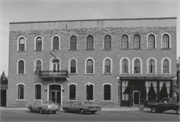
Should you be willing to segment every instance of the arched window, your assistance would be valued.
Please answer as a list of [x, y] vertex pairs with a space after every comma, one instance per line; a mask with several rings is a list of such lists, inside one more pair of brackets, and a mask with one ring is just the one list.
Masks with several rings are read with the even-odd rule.
[[141, 48], [141, 44], [140, 37], [138, 34], [136, 34], [133, 39], [133, 48], [136, 49], [140, 49]]
[[110, 59], [106, 59], [105, 62], [104, 73], [107, 74], [111, 73], [111, 60]]
[[162, 38], [162, 48], [166, 49], [170, 48], [170, 44], [169, 35], [168, 34], [164, 34]]
[[42, 61], [38, 60], [36, 62], [36, 71], [41, 71], [42, 70], [41, 66], [41, 62]]
[[163, 64], [163, 73], [170, 73], [170, 72], [169, 69], [170, 71], [169, 67], [170, 65], [169, 64], [169, 60], [168, 59], [164, 59]]
[[87, 50], [93, 50], [94, 41], [92, 36], [91, 35], [87, 37]]
[[104, 100], [111, 100], [111, 85], [106, 84], [105, 86], [104, 84]]
[[52, 61], [53, 67], [53, 71], [55, 72], [59, 72], [60, 68], [60, 63], [59, 59], [55, 58], [57, 59], [54, 58]]
[[93, 60], [92, 59], [88, 59], [86, 65], [87, 65], [86, 72], [87, 73], [93, 73]]
[[25, 45], [26, 41], [25, 43], [25, 38], [21, 37], [19, 40], [19, 51], [25, 51]]
[[149, 73], [155, 73], [155, 63], [154, 59], [150, 59], [149, 62]]
[[39, 84], [35, 85], [35, 99], [41, 99], [41, 86], [42, 85]]
[[59, 50], [59, 37], [55, 36], [53, 39], [53, 50]]
[[20, 60], [18, 63], [18, 74], [24, 74], [25, 72], [25, 65], [24, 67], [25, 64], [23, 60]]
[[128, 61], [127, 59], [123, 59], [122, 62], [122, 73], [129, 73], [128, 68], [129, 70]]
[[70, 63], [70, 73], [76, 73], [76, 60], [74, 59], [72, 59]]
[[111, 37], [108, 35], [107, 34], [104, 38], [104, 49], [106, 50], [110, 50], [111, 48]]
[[155, 49], [155, 36], [152, 34], [151, 33], [148, 37], [148, 49]]
[[20, 84], [18, 86], [18, 99], [24, 99], [24, 85]]
[[76, 100], [76, 85], [72, 84], [70, 85], [69, 86], [69, 100]]
[[135, 59], [134, 62], [134, 73], [141, 73], [141, 64], [139, 59]]
[[40, 37], [36, 38], [36, 49], [37, 51], [41, 51], [42, 49], [42, 39], [43, 38]]
[[129, 47], [129, 45], [128, 40], [129, 42], [128, 37], [127, 35], [123, 35], [122, 37], [121, 44], [121, 48], [124, 49], [128, 49]]
[[89, 100], [93, 100], [93, 85], [86, 85], [86, 99]]
[[70, 50], [76, 50], [77, 48], [77, 38], [74, 36], [73, 35], [70, 39]]

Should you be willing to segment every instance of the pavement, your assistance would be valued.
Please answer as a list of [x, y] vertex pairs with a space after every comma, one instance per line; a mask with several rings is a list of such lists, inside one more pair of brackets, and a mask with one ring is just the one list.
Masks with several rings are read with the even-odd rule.
[[[101, 108], [102, 111], [146, 111], [150, 111], [150, 108], [145, 108], [142, 110], [143, 109], [140, 110], [139, 107], [120, 107], [118, 108]], [[3, 110], [28, 110], [28, 108], [16, 108], [12, 107], [14, 108], [6, 107], [2, 107], [1, 105], [0, 110], [0, 111]], [[62, 109], [59, 111], [64, 111]]]

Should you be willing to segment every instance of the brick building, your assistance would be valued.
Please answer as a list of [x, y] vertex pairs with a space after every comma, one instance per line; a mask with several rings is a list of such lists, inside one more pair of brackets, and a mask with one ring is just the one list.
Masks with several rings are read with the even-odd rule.
[[172, 92], [173, 80], [176, 75], [176, 18], [139, 18], [137, 19], [113, 19], [91, 20], [44, 21], [38, 22], [14, 22], [10, 23], [9, 52], [9, 85], [7, 95], [7, 106], [24, 106], [33, 101], [38, 100], [51, 100], [61, 105], [77, 100], [89, 100], [105, 107], [132, 106], [137, 106], [142, 102], [153, 100], [158, 100], [164, 97], [171, 97], [173, 93]]

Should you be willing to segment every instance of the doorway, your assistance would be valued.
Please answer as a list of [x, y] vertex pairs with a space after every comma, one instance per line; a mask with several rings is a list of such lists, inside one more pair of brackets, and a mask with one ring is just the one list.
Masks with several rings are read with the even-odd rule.
[[0, 101], [1, 105], [2, 106], [6, 106], [6, 90], [1, 90], [0, 94], [1, 96], [1, 103]]
[[56, 105], [57, 104], [61, 106], [61, 86], [59, 85], [49, 85], [49, 101], [53, 101]]
[[138, 91], [133, 91], [133, 105], [134, 107], [138, 107], [140, 102], [140, 92]]

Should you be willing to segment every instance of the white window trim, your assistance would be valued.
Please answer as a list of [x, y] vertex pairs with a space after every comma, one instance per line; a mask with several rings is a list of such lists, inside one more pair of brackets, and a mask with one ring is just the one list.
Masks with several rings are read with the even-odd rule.
[[[172, 74], [171, 65], [171, 59], [167, 57], [164, 57], [161, 61], [161, 74]], [[169, 73], [163, 73], [163, 63], [166, 58], [169, 62]]]
[[87, 86], [88, 84], [93, 85], [93, 100], [88, 100], [91, 101], [96, 101], [94, 100], [95, 94], [94, 96], [95, 90], [95, 84], [90, 82], [89, 82], [85, 84], [85, 100], [83, 101], [89, 101], [87, 100], [86, 99], [87, 93], [86, 95], [87, 91]]
[[59, 39], [59, 50], [61, 50], [61, 40], [60, 36], [56, 34], [57, 35], [54, 35], [51, 39], [51, 50], [53, 50], [53, 38], [57, 36]]
[[[132, 49], [137, 49], [137, 50], [142, 48], [141, 38], [140, 34], [137, 33], [133, 35], [132, 42]], [[140, 48], [134, 48], [134, 36], [137, 35], [140, 37]]]
[[154, 35], [155, 39], [155, 48], [153, 49], [157, 49], [157, 42], [156, 35], [155, 34], [151, 32], [151, 34], [150, 32], [147, 36], [147, 49], [149, 49], [148, 46], [148, 42], [149, 40], [148, 39], [149, 35], [152, 35], [150, 34]]
[[[157, 74], [157, 60], [153, 57], [149, 57], [151, 58], [148, 58], [146, 63], [147, 69], [147, 74]], [[152, 59], [155, 61], [155, 73], [149, 73], [149, 60]]]
[[42, 46], [42, 52], [43, 50], [43, 41], [44, 43], [43, 39], [44, 40], [42, 36], [37, 36], [34, 38], [34, 49], [36, 52], [36, 41], [38, 37], [40, 37], [42, 39], [42, 43], [41, 48]]
[[161, 37], [161, 49], [163, 49], [163, 35], [167, 34], [169, 37], [169, 48], [167, 49], [171, 49], [171, 35], [168, 33], [166, 32], [162, 34]]
[[[139, 57], [134, 57], [132, 61], [132, 74], [142, 74], [143, 72], [143, 63], [141, 58]], [[140, 65], [141, 63], [140, 67], [141, 65], [140, 70], [141, 70], [140, 73], [134, 73], [134, 63], [135, 59], [139, 59], [140, 61]]]
[[[93, 58], [89, 57], [85, 60], [85, 74], [95, 74], [95, 60]], [[86, 69], [87, 65], [87, 60], [89, 59], [93, 60], [93, 73], [87, 73]]]
[[[43, 86], [42, 88], [43, 85], [40, 83], [35, 83], [34, 86], [34, 101], [42, 101], [42, 90]], [[41, 85], [41, 99], [35, 99], [35, 86], [37, 85]]]
[[71, 72], [71, 60], [75, 59], [74, 60], [76, 61], [76, 73], [75, 74], [77, 74], [78, 74], [78, 63], [77, 59], [73, 57], [73, 58], [69, 59], [68, 64], [68, 70], [71, 75], [72, 74], [73, 74], [75, 73], [71, 73], [70, 70]]
[[[17, 97], [16, 101], [25, 101], [26, 100], [25, 97], [25, 84], [23, 83], [18, 83], [16, 84], [17, 88], [17, 90], [19, 85], [23, 85], [24, 87], [24, 99], [18, 99]], [[19, 92], [19, 91], [18, 90], [18, 92]]]
[[110, 74], [113, 74], [113, 62], [111, 58], [109, 57], [107, 57], [103, 59], [102, 72], [102, 74], [109, 74], [109, 73], [105, 73], [104, 68], [105, 70], [105, 63], [106, 59], [109, 59], [111, 64], [110, 73]]
[[131, 49], [130, 40], [130, 35], [126, 33], [125, 33], [121, 35], [120, 45], [120, 49], [125, 49], [121, 47], [123, 46], [121, 45], [122, 43], [122, 38], [124, 35], [128, 36], [128, 48], [126, 49]]
[[[53, 65], [52, 61], [54, 58], [53, 56], [50, 60], [49, 65], [49, 70], [53, 71]], [[55, 57], [59, 60], [60, 64], [59, 62], [59, 70], [61, 70], [61, 59], [59, 57]]]
[[[71, 35], [69, 39], [69, 50], [71, 50], [70, 47], [71, 41], [71, 37], [75, 36], [77, 40], [75, 41], [77, 41], [76, 44], [76, 50], [78, 50], [78, 39], [77, 35]], [[73, 50], [72, 49], [72, 51], [73, 51]]]
[[[22, 75], [26, 74], [26, 61], [23, 59], [19, 59], [17, 62], [17, 70], [16, 72], [18, 75]], [[19, 62], [20, 60], [24, 61], [24, 74], [19, 74], [18, 72], [19, 68], [18, 70], [19, 66]]]
[[43, 70], [43, 61], [39, 58], [37, 58], [34, 62], [34, 73], [36, 70], [36, 64], [37, 60], [40, 60], [41, 62], [41, 70]]
[[19, 49], [19, 40], [20, 38], [24, 38], [25, 42], [25, 47], [24, 48], [25, 50], [23, 51], [26, 51], [26, 38], [23, 36], [19, 36], [17, 40], [17, 51], [21, 51]]
[[[77, 94], [77, 83], [69, 83], [68, 86], [68, 100], [66, 101], [77, 101], [78, 100], [77, 97], [78, 97]], [[76, 99], [75, 100], [71, 100], [69, 99], [70, 95], [70, 85], [75, 85], [76, 87], [76, 93], [75, 96], [76, 94]]]
[[[119, 71], [120, 69], [120, 74], [130, 74], [130, 59], [127, 57], [122, 57], [120, 60], [120, 64]], [[122, 73], [122, 61], [125, 59], [129, 60], [128, 61], [128, 73]]]
[[104, 44], [105, 42], [105, 36], [110, 36], [111, 40], [111, 47], [110, 51], [112, 48], [112, 35], [108, 34], [107, 34], [102, 37], [104, 37], [103, 40], [103, 49], [105, 50]]
[[88, 34], [90, 35], [87, 35], [86, 40], [86, 50], [91, 50], [89, 49], [87, 47], [87, 40], [88, 36], [92, 36], [93, 38], [93, 49], [92, 50], [95, 50], [95, 39], [93, 35], [92, 34]]
[[[102, 94], [103, 92], [103, 100], [101, 101], [106, 102], [112, 102], [112, 84], [110, 83], [104, 83], [103, 85], [102, 83], [103, 90]], [[104, 100], [104, 85], [110, 85], [111, 87], [110, 96], [110, 100]]]

